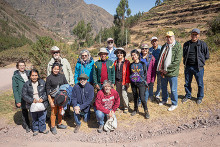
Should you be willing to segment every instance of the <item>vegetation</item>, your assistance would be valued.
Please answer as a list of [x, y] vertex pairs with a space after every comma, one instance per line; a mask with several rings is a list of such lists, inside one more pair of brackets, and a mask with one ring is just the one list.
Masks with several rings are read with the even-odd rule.
[[209, 47], [210, 51], [213, 51], [211, 52], [215, 51], [220, 50], [220, 28], [219, 30], [220, 26], [220, 14], [214, 18], [209, 23], [208, 21], [209, 30], [207, 34], [207, 38], [206, 41]]

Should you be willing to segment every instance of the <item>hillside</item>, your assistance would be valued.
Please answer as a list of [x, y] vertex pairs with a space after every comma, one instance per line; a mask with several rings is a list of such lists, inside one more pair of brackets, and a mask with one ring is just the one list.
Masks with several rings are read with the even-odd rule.
[[[3, 0], [0, 0], [0, 29], [1, 37], [5, 36], [13, 39], [17, 38], [19, 39], [23, 37], [24, 40], [27, 40], [36, 41], [38, 35], [39, 36], [49, 36], [56, 40], [60, 39], [53, 33], [47, 30], [39, 25], [34, 21], [23, 15], [17, 11], [16, 11], [7, 3]], [[1, 40], [2, 42], [2, 37]]]
[[214, 0], [180, 0], [168, 0], [165, 2], [158, 6], [154, 7], [148, 12], [144, 13], [144, 14], [137, 24], [131, 28], [131, 39], [133, 44], [138, 44], [144, 41], [150, 43], [149, 39], [153, 36], [158, 36], [163, 43], [164, 39], [164, 35], [166, 31], [170, 30], [174, 31], [175, 34], [178, 40], [183, 43], [184, 41], [189, 39], [189, 32], [194, 28], [199, 28], [201, 31], [201, 38], [204, 39], [208, 28], [207, 26], [207, 22], [220, 13], [220, 1]]
[[91, 4], [90, 5], [86, 4], [83, 0], [39, 0], [41, 1], [35, 0], [4, 0], [10, 3], [14, 8], [20, 11], [24, 14], [30, 17], [34, 20], [35, 20], [43, 26], [50, 29], [51, 30], [56, 32], [65, 38], [69, 39], [72, 38], [71, 33], [71, 32], [74, 27], [79, 21], [83, 20], [87, 23], [91, 22], [94, 32], [92, 33], [96, 34], [102, 28], [107, 28], [112, 26], [113, 22], [113, 16], [103, 9], [95, 5]]

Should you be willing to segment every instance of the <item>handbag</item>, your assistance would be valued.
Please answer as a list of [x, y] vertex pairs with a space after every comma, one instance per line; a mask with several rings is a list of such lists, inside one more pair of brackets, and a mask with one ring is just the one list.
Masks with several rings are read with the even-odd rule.
[[43, 103], [32, 103], [30, 108], [30, 112], [35, 112], [44, 111], [45, 109], [45, 107]]
[[108, 118], [108, 119], [105, 124], [104, 126], [104, 130], [107, 131], [114, 131], [117, 127], [117, 120], [115, 115], [113, 115], [113, 117]]
[[54, 98], [58, 92], [59, 90], [59, 85], [57, 85], [57, 88], [52, 91], [49, 92], [51, 93], [49, 93], [51, 97], [53, 97]]

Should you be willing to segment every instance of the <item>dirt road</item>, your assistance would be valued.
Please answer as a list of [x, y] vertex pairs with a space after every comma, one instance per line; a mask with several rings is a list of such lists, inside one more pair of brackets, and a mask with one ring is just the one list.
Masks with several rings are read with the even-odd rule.
[[13, 74], [16, 69], [17, 68], [1, 68], [0, 71], [0, 82], [1, 80], [0, 89], [0, 93], [1, 93], [6, 90], [8, 90], [12, 88], [12, 78]]

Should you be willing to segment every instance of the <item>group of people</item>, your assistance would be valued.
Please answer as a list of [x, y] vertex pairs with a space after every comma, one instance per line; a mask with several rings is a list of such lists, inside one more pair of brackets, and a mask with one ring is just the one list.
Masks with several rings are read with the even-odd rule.
[[[25, 70], [25, 61], [19, 61], [16, 66], [18, 70], [15, 71], [12, 79], [13, 83], [13, 89], [16, 107], [21, 108], [22, 112], [23, 125], [27, 133], [31, 131], [30, 121], [28, 116], [29, 110], [32, 118], [32, 129], [34, 137], [39, 133], [50, 133], [46, 128], [46, 119], [47, 111], [51, 111], [50, 121], [51, 125], [50, 131], [54, 134], [58, 134], [56, 128], [61, 129], [67, 129], [66, 125], [62, 124], [62, 118], [66, 109], [66, 114], [68, 114], [71, 105], [74, 111], [74, 117], [76, 125], [74, 132], [77, 133], [81, 126], [81, 116], [86, 123], [90, 118], [90, 108], [93, 107], [96, 117], [99, 126], [97, 130], [100, 133], [107, 128], [114, 130], [117, 126], [117, 121], [115, 113], [119, 109], [128, 114], [129, 102], [127, 91], [130, 85], [132, 90], [134, 103], [134, 109], [131, 114], [132, 117], [138, 113], [138, 105], [141, 103], [145, 112], [143, 116], [147, 119], [151, 118], [147, 107], [148, 97], [152, 101], [156, 101], [160, 106], [166, 104], [169, 97], [167, 87], [169, 81], [171, 92], [171, 107], [168, 108], [168, 111], [172, 111], [178, 107], [178, 94], [177, 90], [179, 69], [180, 63], [183, 57], [185, 80], [185, 88], [186, 94], [182, 101], [185, 102], [191, 98], [191, 83], [194, 74], [198, 85], [197, 104], [201, 104], [204, 96], [204, 86], [203, 81], [205, 60], [209, 59], [209, 52], [206, 43], [198, 39], [200, 34], [200, 30], [196, 28], [191, 31], [191, 40], [186, 42], [182, 48], [180, 43], [175, 40], [174, 32], [170, 31], [166, 32], [166, 43], [162, 46], [158, 45], [158, 38], [154, 36], [150, 40], [153, 47], [149, 48], [148, 44], [141, 44], [141, 51], [135, 49], [130, 52], [132, 62], [126, 59], [126, 51], [120, 47], [115, 49], [113, 38], [107, 38], [107, 48], [100, 48], [98, 55], [101, 58], [95, 62], [91, 56], [89, 51], [85, 49], [80, 52], [75, 68], [74, 77], [70, 65], [67, 59], [61, 57], [59, 48], [56, 46], [51, 47], [52, 58], [48, 65], [46, 82], [40, 78], [39, 72], [35, 69], [29, 71]], [[65, 91], [58, 93], [63, 85], [69, 85], [71, 91], [68, 96]], [[157, 89], [154, 96], [153, 88], [156, 77], [157, 79]], [[94, 89], [96, 89], [97, 93], [94, 100]], [[105, 124], [105, 116], [110, 122]], [[162, 100], [160, 100], [160, 92], [162, 89]], [[56, 115], [58, 115], [57, 128], [56, 125]], [[67, 96], [70, 100], [65, 100]], [[114, 88], [116, 85], [116, 91]]]

